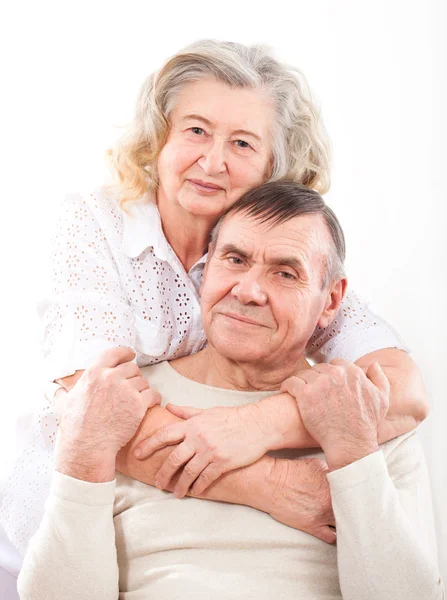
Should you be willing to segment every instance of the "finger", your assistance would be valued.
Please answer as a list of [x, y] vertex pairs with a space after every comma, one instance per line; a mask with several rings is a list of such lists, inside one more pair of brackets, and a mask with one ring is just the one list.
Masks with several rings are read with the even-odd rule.
[[204, 409], [198, 409], [193, 407], [183, 406], [179, 406], [168, 403], [166, 406], [166, 409], [173, 414], [183, 419], [187, 419], [202, 413]]
[[114, 368], [114, 373], [124, 379], [129, 379], [138, 376], [142, 376], [140, 369], [136, 363], [132, 362], [127, 362], [121, 364]]
[[117, 347], [106, 350], [102, 353], [96, 361], [93, 366], [98, 367], [107, 367], [112, 368], [117, 366], [123, 363], [128, 362], [134, 359], [136, 355], [135, 351], [129, 347], [125, 348], [121, 347]]
[[135, 456], [141, 460], [151, 456], [156, 451], [167, 446], [177, 444], [184, 440], [186, 432], [186, 425], [182, 422], [171, 424], [158, 430], [155, 434], [139, 443], [134, 452]]
[[331, 360], [329, 364], [337, 366], [349, 366], [353, 364], [353, 363], [344, 359], [343, 359], [337, 358], [339, 359], [335, 359]]
[[215, 464], [211, 464], [205, 469], [204, 469], [197, 479], [191, 490], [191, 495], [197, 496], [201, 494], [215, 481], [223, 474], [223, 469]]
[[145, 414], [148, 409], [161, 403], [161, 395], [156, 391], [150, 388], [140, 391], [139, 397], [141, 404], [142, 408], [142, 412]]
[[138, 392], [141, 392], [145, 390], [149, 389], [150, 386], [148, 380], [140, 375], [139, 376], [133, 377], [127, 380], [132, 388], [133, 389]]
[[[287, 392], [293, 396], [295, 396], [297, 391], [303, 388], [308, 383], [299, 376], [292, 376], [284, 381], [281, 385], [280, 392]], [[296, 391], [290, 391], [294, 389]]]
[[335, 544], [336, 540], [336, 531], [328, 526], [322, 526], [317, 528], [310, 533], [319, 539], [329, 544]]
[[387, 377], [378, 363], [372, 363], [368, 368], [366, 372], [366, 376], [387, 398], [390, 391], [390, 385], [389, 381]]
[[175, 487], [174, 493], [177, 498], [183, 498], [187, 494], [190, 487], [196, 480], [203, 470], [208, 466], [209, 462], [207, 458], [196, 454], [184, 467], [181, 475]]
[[195, 455], [195, 450], [194, 446], [185, 441], [172, 451], [169, 456], [155, 476], [155, 485], [160, 489], [165, 489], [168, 485], [175, 473]]

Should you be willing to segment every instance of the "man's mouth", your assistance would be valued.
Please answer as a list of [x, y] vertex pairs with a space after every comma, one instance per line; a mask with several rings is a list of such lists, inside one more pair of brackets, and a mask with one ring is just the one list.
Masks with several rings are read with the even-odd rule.
[[266, 325], [255, 320], [241, 315], [240, 314], [227, 312], [228, 313], [219, 313], [222, 314], [222, 315], [240, 322], [248, 324], [262, 327], [266, 327]]

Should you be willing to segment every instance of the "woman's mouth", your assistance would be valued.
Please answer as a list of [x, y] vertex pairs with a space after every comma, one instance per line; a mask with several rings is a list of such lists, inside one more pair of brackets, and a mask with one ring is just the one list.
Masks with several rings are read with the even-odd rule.
[[222, 187], [216, 184], [196, 179], [188, 179], [189, 183], [194, 186], [194, 188], [200, 191], [207, 193], [216, 193], [220, 191], [224, 191]]

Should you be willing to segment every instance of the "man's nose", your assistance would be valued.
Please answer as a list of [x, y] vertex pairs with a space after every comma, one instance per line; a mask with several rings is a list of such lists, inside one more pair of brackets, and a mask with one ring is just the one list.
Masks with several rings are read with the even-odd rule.
[[264, 306], [268, 300], [267, 294], [262, 290], [262, 279], [261, 274], [252, 267], [249, 271], [242, 275], [237, 284], [233, 288], [231, 293], [243, 304], [255, 304], [260, 306]]
[[226, 171], [227, 167], [226, 162], [226, 155], [225, 140], [214, 139], [209, 142], [204, 150], [202, 157], [198, 161], [200, 166], [207, 175], [214, 176]]

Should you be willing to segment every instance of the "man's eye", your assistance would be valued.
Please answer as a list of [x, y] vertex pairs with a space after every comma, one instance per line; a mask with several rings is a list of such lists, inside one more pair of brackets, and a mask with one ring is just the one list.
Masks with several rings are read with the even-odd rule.
[[202, 128], [198, 127], [192, 127], [191, 129], [192, 133], [196, 134], [197, 135], [201, 135], [205, 132], [204, 131]]
[[296, 279], [296, 278], [292, 273], [283, 271], [277, 272], [279, 273], [277, 274], [281, 276], [280, 277], [291, 280]]
[[230, 256], [228, 259], [230, 263], [235, 265], [239, 265], [243, 263], [242, 259], [238, 257]]

